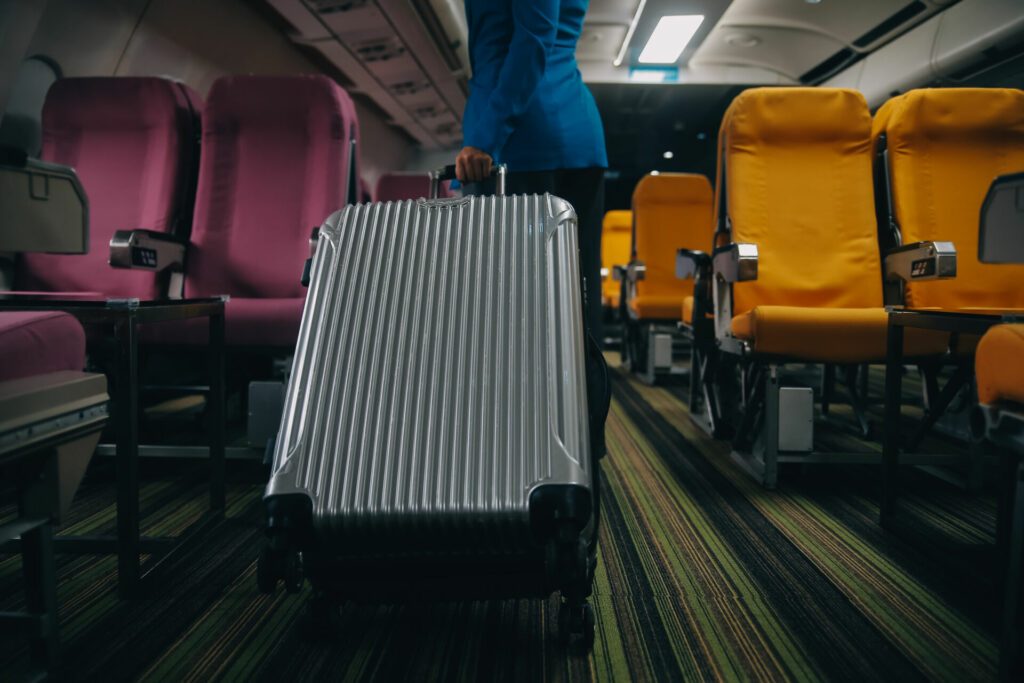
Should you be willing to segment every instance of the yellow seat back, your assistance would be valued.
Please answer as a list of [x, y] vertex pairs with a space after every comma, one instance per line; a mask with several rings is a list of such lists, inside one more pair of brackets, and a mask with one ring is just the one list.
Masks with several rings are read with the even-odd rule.
[[1024, 171], [1024, 90], [958, 88], [914, 90], [886, 102], [876, 114], [872, 132], [876, 139], [884, 133], [886, 137], [893, 213], [905, 244], [928, 240], [953, 241], [957, 249], [957, 276], [954, 280], [911, 282], [906, 289], [906, 304], [913, 307], [966, 308], [1024, 308], [1024, 265], [983, 264], [978, 261], [979, 221], [982, 203], [990, 184], [999, 175]]
[[675, 274], [676, 249], [685, 248], [707, 252], [711, 247], [713, 231], [713, 194], [709, 181], [703, 174], [662, 173], [657, 175], [648, 175], [641, 179], [633, 192], [634, 233], [633, 240], [634, 258], [646, 264], [645, 279], [637, 283], [637, 296], [679, 296], [677, 309], [681, 310], [682, 300], [693, 292], [693, 282], [678, 279]]
[[616, 210], [606, 212], [603, 223], [601, 243], [602, 267], [607, 269], [608, 273], [602, 284], [602, 292], [604, 300], [611, 306], [617, 306], [620, 290], [620, 283], [612, 278], [612, 268], [617, 265], [622, 266], [628, 264], [630, 258], [632, 223], [632, 210]]
[[759, 279], [734, 285], [734, 315], [761, 305], [851, 308], [878, 307], [883, 303], [881, 268], [873, 201], [870, 112], [862, 95], [854, 90], [825, 88], [759, 88], [743, 91], [727, 109], [720, 132], [719, 175], [724, 161], [724, 189], [733, 242], [755, 243], [759, 249]]

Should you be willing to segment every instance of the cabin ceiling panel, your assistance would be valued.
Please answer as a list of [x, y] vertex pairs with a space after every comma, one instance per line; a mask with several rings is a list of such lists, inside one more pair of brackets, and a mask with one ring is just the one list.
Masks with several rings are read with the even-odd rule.
[[412, 3], [401, 0], [266, 0], [294, 29], [291, 39], [311, 46], [325, 56], [354, 86], [355, 92], [371, 99], [390, 117], [391, 121], [428, 149], [455, 144], [461, 135], [459, 124], [466, 97], [463, 66], [451, 45], [440, 45], [436, 36], [437, 17], [430, 16], [435, 34], [427, 28], [423, 12], [433, 12], [427, 3]]
[[622, 42], [628, 30], [628, 24], [599, 24], [587, 22], [584, 27], [577, 45], [576, 55], [577, 61], [613, 61], [616, 57]]
[[632, 19], [641, 0], [591, 0], [588, 7], [586, 21], [601, 24], [620, 24], [628, 26]]
[[809, 3], [803, 0], [735, 0], [718, 24], [723, 28], [736, 23], [746, 25], [784, 26], [807, 29], [827, 34], [851, 45], [857, 39], [890, 17], [910, 6], [919, 6], [922, 12], [927, 10], [927, 3], [910, 0], [830, 0], [823, 0], [817, 3]]
[[810, 82], [816, 82], [846, 65], [861, 54], [870, 52], [924, 21], [958, 0], [822, 0], [815, 2], [804, 0], [734, 0], [692, 58], [695, 64], [731, 64], [766, 67], [795, 78], [808, 73]]
[[382, 13], [374, 2], [354, 3], [325, 2], [321, 0], [306, 0], [305, 4], [314, 15], [318, 17], [328, 30], [336, 35], [343, 36], [347, 34], [374, 31], [381, 32], [386, 23]]
[[713, 32], [695, 56], [692, 63], [696, 67], [706, 65], [735, 65], [758, 66], [774, 71], [794, 80], [844, 47], [842, 42], [820, 33], [796, 28], [737, 26], [728, 30], [717, 30]]

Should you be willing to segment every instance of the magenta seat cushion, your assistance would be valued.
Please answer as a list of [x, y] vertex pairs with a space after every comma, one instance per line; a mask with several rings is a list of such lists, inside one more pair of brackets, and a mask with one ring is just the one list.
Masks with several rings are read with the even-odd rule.
[[375, 196], [377, 201], [383, 202], [388, 201], [396, 201], [428, 197], [430, 192], [430, 177], [426, 174], [398, 173], [384, 173], [378, 179]]
[[163, 78], [139, 77], [60, 78], [48, 92], [43, 111], [43, 160], [74, 167], [89, 199], [89, 252], [84, 255], [29, 254], [20, 259], [15, 289], [53, 291], [101, 291], [108, 296], [150, 298], [158, 297], [157, 277], [151, 272], [112, 269], [108, 264], [110, 239], [115, 231], [141, 228], [165, 232], [173, 230], [183, 209], [182, 194], [191, 182], [191, 148], [192, 110], [200, 100], [183, 85]]
[[355, 127], [354, 109], [346, 93], [324, 76], [279, 77], [265, 76], [234, 76], [217, 79], [209, 93], [205, 113], [203, 146], [186, 283], [186, 296], [193, 297], [225, 294], [243, 298], [305, 298], [300, 279], [312, 229], [345, 204], [350, 133]]
[[[297, 339], [305, 298], [276, 298], [258, 299], [232, 298], [225, 304], [225, 342], [231, 346], [277, 347], [294, 347]], [[142, 326], [140, 336], [144, 342], [154, 344], [206, 345], [208, 341], [208, 321], [204, 318], [148, 325]]]
[[203, 147], [185, 288], [186, 297], [231, 295], [226, 318], [228, 344], [294, 346], [305, 290], [300, 281], [312, 229], [345, 204], [352, 136], [359, 137], [354, 105], [346, 93], [326, 76], [229, 76], [216, 81], [209, 92], [204, 115]]
[[64, 370], [82, 370], [85, 365], [85, 333], [80, 323], [71, 315], [60, 312], [0, 312], [0, 381], [10, 380]]
[[[429, 197], [430, 191], [430, 178], [428, 174], [422, 173], [384, 173], [378, 179], [375, 200], [380, 202], [389, 201], [396, 201]], [[444, 181], [439, 188], [439, 197], [444, 198], [453, 197], [454, 194], [449, 187], [450, 183]]]

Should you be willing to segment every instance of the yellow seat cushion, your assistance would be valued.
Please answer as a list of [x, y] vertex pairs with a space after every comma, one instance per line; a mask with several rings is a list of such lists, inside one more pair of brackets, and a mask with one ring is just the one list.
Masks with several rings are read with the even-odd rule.
[[644, 295], [635, 297], [628, 302], [629, 307], [639, 320], [679, 320], [682, 308], [684, 297], [668, 295]]
[[993, 327], [983, 336], [977, 348], [975, 360], [978, 394], [979, 401], [984, 404], [990, 404], [1002, 401], [1024, 403], [1024, 324], [1007, 324]]
[[998, 176], [1024, 170], [1024, 90], [994, 88], [917, 89], [889, 100], [877, 111], [871, 132], [876, 141], [882, 134], [886, 135], [893, 209], [904, 243], [933, 240], [952, 241], [957, 249], [957, 278], [950, 280], [913, 282], [906, 286], [906, 305], [916, 308], [936, 307], [951, 310], [973, 308], [1023, 308], [1024, 300], [1024, 265], [984, 264], [978, 260], [979, 219], [982, 203], [992, 181]]
[[[754, 353], [792, 358], [814, 362], [847, 363], [883, 362], [886, 357], [888, 313], [882, 308], [815, 308], [780, 306], [759, 306], [734, 318], [731, 325], [734, 336], [752, 343]], [[943, 354], [948, 347], [948, 335], [908, 328], [905, 332], [904, 354], [910, 358]]]
[[634, 300], [629, 302], [630, 309], [641, 319], [680, 320], [682, 300], [693, 293], [693, 280], [679, 280], [675, 275], [676, 252], [679, 247], [707, 252], [712, 244], [713, 193], [708, 179], [702, 174], [663, 173], [643, 177], [635, 188], [632, 200], [634, 233], [633, 242], [635, 259], [646, 264], [645, 278], [637, 282]]
[[630, 258], [632, 231], [632, 210], [614, 210], [606, 213], [603, 222], [601, 247], [602, 265], [608, 272], [602, 283], [602, 302], [605, 307], [618, 308], [621, 289], [621, 283], [612, 277], [613, 267], [617, 265], [623, 266], [629, 263]]
[[719, 171], [724, 179], [733, 242], [757, 244], [759, 251], [759, 275], [756, 281], [738, 283], [733, 287], [734, 313], [738, 315], [759, 306], [856, 309], [883, 306], [881, 266], [874, 208], [870, 112], [862, 94], [849, 89], [781, 87], [748, 89], [736, 97], [724, 114], [720, 136], [722, 143]]
[[688, 296], [683, 300], [682, 313], [682, 321], [691, 325], [693, 317], [694, 300], [694, 296]]

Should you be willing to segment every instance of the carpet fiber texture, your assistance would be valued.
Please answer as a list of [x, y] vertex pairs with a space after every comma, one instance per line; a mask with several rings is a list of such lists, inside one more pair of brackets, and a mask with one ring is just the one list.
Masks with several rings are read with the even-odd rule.
[[[728, 445], [709, 439], [689, 421], [682, 388], [648, 387], [616, 370], [608, 433], [609, 455], [603, 462], [603, 516], [594, 600], [599, 631], [591, 656], [571, 656], [556, 644], [557, 601], [515, 600], [463, 603], [345, 606], [337, 632], [324, 642], [307, 642], [300, 627], [308, 587], [299, 595], [260, 596], [255, 588], [255, 561], [261, 541], [260, 484], [235, 482], [230, 488], [228, 514], [202, 540], [163, 569], [144, 597], [129, 601], [117, 598], [115, 560], [109, 556], [59, 556], [64, 680], [525, 680], [895, 680], [979, 681], [995, 678], [995, 591], [989, 547], [993, 536], [994, 504], [990, 497], [969, 494], [916, 472], [906, 473], [904, 511], [911, 538], [885, 532], [877, 525], [879, 471], [870, 467], [843, 466], [784, 471], [778, 491], [763, 491], [730, 460]], [[158, 479], [145, 484], [142, 503], [149, 533], [174, 534], [185, 528], [204, 508], [204, 490], [197, 481]], [[62, 534], [96, 533], [113, 529], [113, 484], [94, 475], [82, 491]], [[0, 612], [20, 606], [20, 558], [0, 554]], [[0, 680], [24, 666], [25, 647], [10, 639], [0, 642]], [[841, 447], [879, 448], [877, 444], [823, 431]]]

